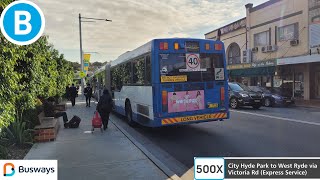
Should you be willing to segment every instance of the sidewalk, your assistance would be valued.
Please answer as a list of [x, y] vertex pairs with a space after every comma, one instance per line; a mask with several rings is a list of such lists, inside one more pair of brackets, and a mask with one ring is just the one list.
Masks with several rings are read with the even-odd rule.
[[95, 103], [91, 102], [91, 107], [85, 107], [85, 100], [80, 96], [76, 100], [76, 106], [72, 107], [70, 103], [67, 103], [67, 112], [69, 120], [75, 115], [79, 116], [82, 120], [78, 129], [64, 129], [62, 118], [60, 118], [61, 127], [58, 134], [56, 141], [52, 142], [35, 144], [25, 158], [26, 159], [57, 159], [59, 168], [58, 173], [58, 180], [67, 180], [71, 179], [84, 180], [90, 179], [97, 180], [102, 180], [115, 179], [119, 180], [136, 179], [146, 179], [159, 180], [168, 179], [168, 177], [154, 164], [122, 133], [114, 126], [112, 122], [110, 122], [107, 130], [102, 133], [101, 134], [100, 129], [95, 129], [95, 133], [91, 134], [91, 121], [96, 107]]
[[299, 100], [298, 98], [295, 102], [296, 107], [297, 106], [304, 107], [319, 108], [320, 108], [320, 100], [314, 100], [316, 99], [308, 100]]

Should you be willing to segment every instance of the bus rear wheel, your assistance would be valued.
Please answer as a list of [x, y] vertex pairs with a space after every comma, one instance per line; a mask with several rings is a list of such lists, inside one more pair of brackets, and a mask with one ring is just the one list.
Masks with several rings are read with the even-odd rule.
[[126, 115], [127, 121], [130, 126], [134, 127], [138, 124], [135, 122], [134, 121], [132, 115], [132, 111], [130, 102], [128, 102], [130, 101], [126, 102], [126, 108], [125, 106], [126, 110]]

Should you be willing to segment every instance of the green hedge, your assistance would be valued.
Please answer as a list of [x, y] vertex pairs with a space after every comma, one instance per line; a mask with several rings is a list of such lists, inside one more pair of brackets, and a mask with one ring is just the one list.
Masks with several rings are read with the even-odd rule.
[[0, 115], [0, 128], [5, 127], [16, 120], [23, 120], [24, 112], [35, 108], [38, 98], [61, 97], [65, 92], [65, 87], [71, 83], [73, 78], [73, 70], [70, 64], [48, 41], [48, 37], [44, 36], [34, 43], [27, 46], [17, 46], [6, 40], [0, 32]]

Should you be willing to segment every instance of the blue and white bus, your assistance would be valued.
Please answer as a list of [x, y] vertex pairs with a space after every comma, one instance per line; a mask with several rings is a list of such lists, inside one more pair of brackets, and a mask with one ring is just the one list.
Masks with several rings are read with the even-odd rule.
[[230, 118], [229, 117], [228, 86], [224, 44], [220, 41], [200, 39], [178, 38], [171, 38], [169, 39], [155, 39], [132, 51], [129, 51], [123, 54], [116, 59], [99, 70], [94, 79], [98, 79], [101, 85], [98, 89], [106, 88], [111, 90], [114, 101], [114, 111], [127, 117], [128, 123], [131, 125], [139, 124], [150, 127], [156, 127], [183, 124], [187, 124], [204, 122], [221, 120]]

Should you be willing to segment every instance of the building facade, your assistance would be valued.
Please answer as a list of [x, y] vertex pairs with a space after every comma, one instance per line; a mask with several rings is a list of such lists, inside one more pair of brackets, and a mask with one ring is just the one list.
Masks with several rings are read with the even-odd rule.
[[244, 9], [246, 12], [246, 17], [220, 28], [205, 34], [206, 39], [222, 40], [225, 44], [226, 50], [226, 56], [230, 81], [235, 81], [254, 86], [259, 85], [269, 87], [281, 87], [287, 89], [295, 98], [307, 100], [314, 99], [320, 99], [320, 0], [271, 0], [253, 8], [253, 4], [247, 4]]

